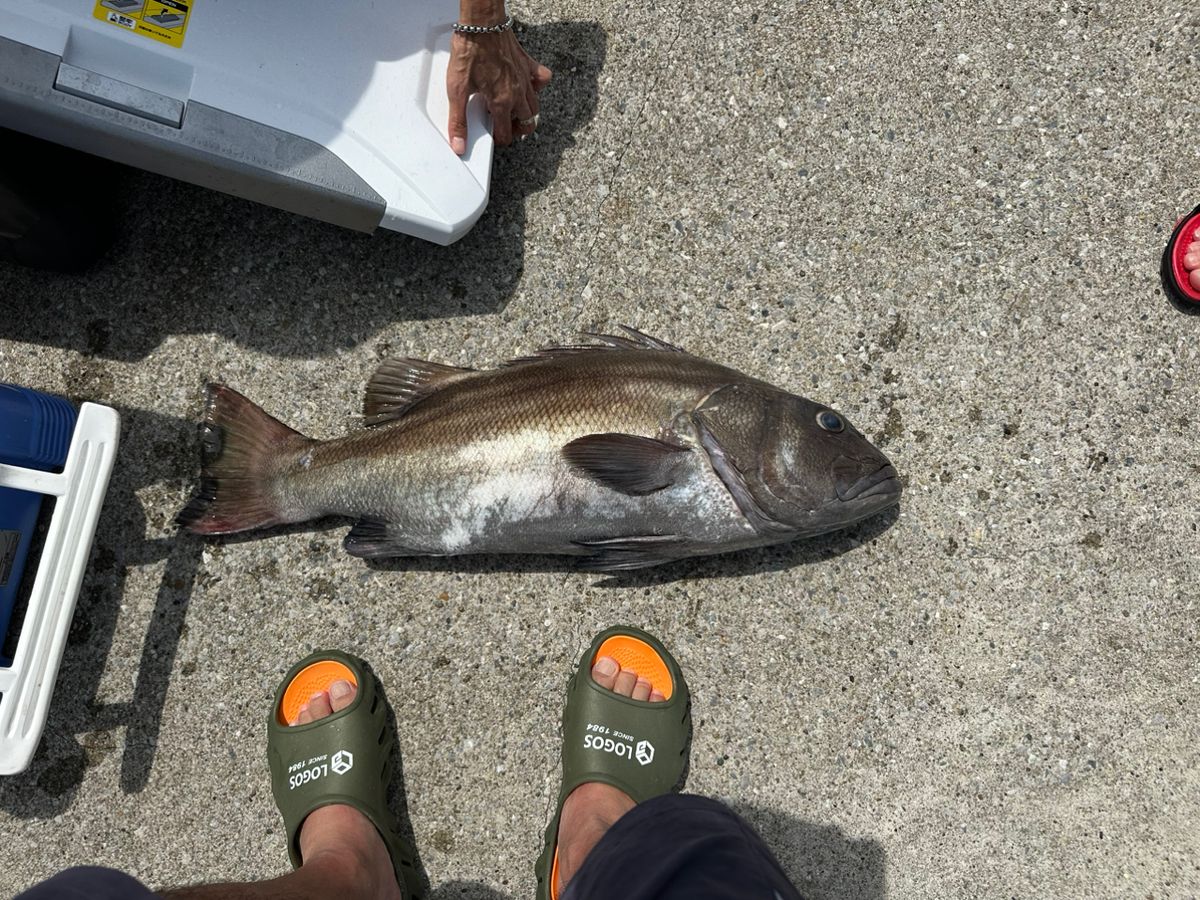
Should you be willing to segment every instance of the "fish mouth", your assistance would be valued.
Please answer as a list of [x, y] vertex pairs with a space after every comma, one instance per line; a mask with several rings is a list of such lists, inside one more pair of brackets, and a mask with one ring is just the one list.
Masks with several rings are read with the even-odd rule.
[[901, 489], [898, 473], [891, 464], [887, 463], [875, 471], [851, 483], [844, 479], [838, 479], [836, 494], [840, 501], [860, 501], [870, 498], [875, 498], [899, 496]]

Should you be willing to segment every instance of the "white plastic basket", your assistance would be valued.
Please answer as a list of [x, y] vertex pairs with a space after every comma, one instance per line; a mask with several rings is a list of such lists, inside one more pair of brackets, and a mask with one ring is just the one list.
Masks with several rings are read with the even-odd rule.
[[0, 464], [0, 486], [39, 493], [57, 499], [41, 554], [36, 561], [36, 573], [12, 663], [0, 669], [0, 775], [16, 774], [27, 769], [43, 732], [69, 629], [116, 454], [119, 432], [119, 417], [114, 409], [85, 402], [80, 409], [63, 472], [53, 473]]

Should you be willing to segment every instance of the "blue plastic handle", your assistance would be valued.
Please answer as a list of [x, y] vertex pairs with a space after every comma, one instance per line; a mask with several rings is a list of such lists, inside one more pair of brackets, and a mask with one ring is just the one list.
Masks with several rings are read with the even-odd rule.
[[77, 417], [76, 409], [64, 398], [9, 384], [0, 384], [0, 463], [47, 471], [60, 470], [65, 463]]
[[[75, 408], [63, 398], [8, 384], [0, 384], [0, 463], [46, 471], [60, 470], [65, 464], [77, 416]], [[18, 599], [23, 573], [42, 504], [42, 495], [6, 487], [0, 487], [0, 666], [11, 663], [2, 652], [10, 620]]]

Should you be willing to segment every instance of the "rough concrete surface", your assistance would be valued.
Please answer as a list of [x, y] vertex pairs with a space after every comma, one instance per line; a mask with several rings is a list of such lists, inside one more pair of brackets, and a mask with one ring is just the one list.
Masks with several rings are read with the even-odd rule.
[[[557, 786], [558, 721], [565, 676], [594, 632], [617, 621], [655, 630], [678, 655], [694, 690], [696, 721], [689, 790], [728, 799], [760, 826], [803, 893], [811, 898], [1196, 896], [1200, 891], [1200, 728], [1196, 535], [1200, 512], [1198, 319], [1174, 311], [1158, 286], [1159, 254], [1177, 216], [1200, 200], [1196, 75], [1200, 13], [1188, 2], [600, 3], [521, 3], [528, 49], [555, 69], [538, 138], [497, 154], [491, 206], [473, 233], [449, 249], [383, 233], [369, 238], [144, 173], [129, 177], [119, 245], [86, 276], [0, 268], [0, 379], [116, 405], [123, 415], [123, 445], [40, 752], [28, 772], [0, 783], [0, 894], [15, 891], [75, 862], [120, 866], [155, 886], [285, 872], [284, 835], [267, 786], [263, 722], [275, 684], [290, 663], [316, 645], [346, 647], [368, 658], [382, 677], [399, 722], [408, 813], [436, 897], [525, 898]], [[620, 321], [842, 409], [884, 448], [907, 480], [901, 510], [826, 539], [678, 565], [614, 581], [548, 559], [417, 560], [373, 568], [340, 552], [345, 523], [324, 523], [219, 543], [177, 534], [170, 521], [191, 489], [198, 456], [194, 427], [206, 378], [226, 380], [304, 433], [327, 438], [353, 426], [371, 369], [389, 353], [484, 365]]]

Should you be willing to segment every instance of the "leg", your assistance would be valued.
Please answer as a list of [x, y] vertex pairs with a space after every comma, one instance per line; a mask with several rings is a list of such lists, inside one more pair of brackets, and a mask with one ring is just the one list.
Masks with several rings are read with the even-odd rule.
[[[634, 800], [619, 789], [604, 783], [592, 782], [581, 785], [570, 794], [563, 808], [559, 834], [559, 858], [557, 891], [562, 891], [602, 836], [617, 820], [634, 808]], [[663, 702], [662, 692], [651, 689], [650, 682], [633, 671], [623, 670], [615, 659], [603, 655], [595, 663], [591, 671], [592, 678], [600, 686], [622, 696], [652, 702]]]
[[[304, 821], [300, 835], [303, 864], [293, 872], [268, 881], [245, 884], [216, 884], [183, 888], [161, 892], [169, 900], [295, 900], [337, 897], [343, 900], [386, 898], [400, 900], [400, 892], [386, 847], [377, 830], [363, 814], [349, 806], [331, 805], [314, 810]], [[334, 681], [328, 691], [314, 694], [291, 725], [303, 725], [323, 718], [350, 705], [356, 693], [355, 686], [346, 681]]]
[[655, 639], [635, 629], [615, 628], [599, 635], [569, 687], [564, 723], [563, 797], [557, 822], [552, 821], [538, 869], [540, 900], [584, 900], [620, 897], [627, 900], [699, 900], [742, 896], [776, 900], [798, 900], [798, 895], [759, 836], [737, 815], [715, 800], [674, 794], [686, 770], [686, 742], [677, 728], [690, 721], [690, 699], [677, 664]]

